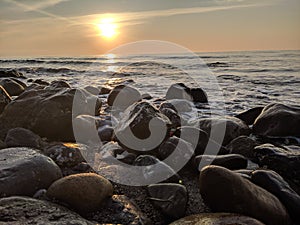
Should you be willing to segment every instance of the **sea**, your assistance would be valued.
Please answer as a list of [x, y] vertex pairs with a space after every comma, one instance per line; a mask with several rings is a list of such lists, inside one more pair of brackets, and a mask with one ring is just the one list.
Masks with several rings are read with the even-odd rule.
[[233, 115], [257, 106], [264, 106], [270, 103], [281, 103], [293, 106], [300, 106], [300, 50], [289, 51], [257, 51], [208, 53], [170, 54], [151, 54], [125, 55], [111, 54], [75, 57], [48, 57], [12, 57], [8, 58], [0, 57], [0, 69], [15, 69], [23, 74], [29, 79], [42, 79], [46, 81], [64, 80], [74, 87], [84, 87], [88, 86], [112, 88], [119, 84], [125, 83], [134, 87], [144, 94], [149, 94], [154, 98], [163, 98], [169, 86], [174, 83], [183, 83], [191, 87], [200, 87], [207, 92], [209, 102], [213, 106], [222, 106], [222, 113]]

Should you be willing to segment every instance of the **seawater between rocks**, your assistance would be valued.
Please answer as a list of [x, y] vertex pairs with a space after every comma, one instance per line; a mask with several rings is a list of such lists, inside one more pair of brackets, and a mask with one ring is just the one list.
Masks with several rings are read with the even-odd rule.
[[[226, 114], [232, 115], [232, 114], [258, 106], [264, 106], [272, 102], [288, 104], [289, 105], [299, 105], [300, 88], [300, 51], [259, 51], [255, 52], [234, 52], [212, 53], [195, 53], [195, 57], [188, 55], [181, 54], [155, 55], [136, 55], [124, 56], [108, 54], [108, 55], [76, 57], [54, 57], [8, 58], [0, 58], [0, 69], [16, 69], [24, 74], [26, 77], [35, 79], [39, 78], [49, 81], [64, 79], [73, 87], [98, 86], [113, 87], [121, 83], [126, 82], [138, 89], [142, 93], [148, 93], [154, 97], [163, 97], [171, 83], [176, 83], [180, 82], [184, 83], [188, 86], [201, 86], [208, 94], [209, 100], [213, 99], [217, 103], [223, 100], [214, 95], [209, 93], [209, 86], [204, 79], [200, 78], [205, 73], [211, 72], [211, 76], [216, 79], [224, 98], [226, 110]], [[200, 85], [188, 75], [189, 73], [199, 74]], [[197, 56], [202, 60], [199, 64]]]

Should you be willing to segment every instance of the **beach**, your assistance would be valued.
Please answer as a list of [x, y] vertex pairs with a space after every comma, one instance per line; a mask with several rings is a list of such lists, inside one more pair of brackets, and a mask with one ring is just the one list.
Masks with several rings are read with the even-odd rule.
[[300, 65], [300, 51], [255, 51], [247, 52], [194, 53], [190, 55], [178, 54], [134, 55], [123, 56], [114, 54], [76, 57], [36, 57], [0, 58], [0, 221], [15, 224], [37, 223], [43, 221], [47, 224], [53, 221], [60, 225], [71, 221], [75, 224], [193, 224], [205, 221], [213, 221], [207, 224], [298, 224], [300, 205]]

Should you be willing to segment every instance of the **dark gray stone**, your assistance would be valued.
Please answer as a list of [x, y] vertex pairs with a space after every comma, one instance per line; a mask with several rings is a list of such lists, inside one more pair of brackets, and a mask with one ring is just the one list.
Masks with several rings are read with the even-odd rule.
[[9, 148], [1, 150], [0, 159], [0, 196], [3, 197], [7, 196], [18, 195], [33, 196], [37, 190], [41, 189], [45, 189], [49, 187], [54, 181], [62, 177], [61, 171], [57, 165], [49, 158], [45, 156], [40, 154], [34, 150], [29, 148]]
[[11, 224], [20, 225], [29, 224], [50, 225], [68, 225], [72, 224], [81, 225], [91, 225], [96, 224], [85, 219], [76, 213], [64, 207], [54, 203], [47, 201], [39, 200], [27, 197], [9, 197], [0, 199], [0, 224]]
[[217, 166], [207, 166], [200, 172], [200, 193], [205, 203], [215, 212], [224, 212], [237, 213], [255, 218], [263, 222], [267, 225], [286, 225], [291, 224], [289, 216], [285, 208], [279, 200], [273, 194], [243, 178], [239, 175], [225, 168]]
[[293, 107], [281, 104], [274, 103], [276, 104], [270, 104], [266, 106], [258, 117], [253, 125], [253, 132], [256, 134], [266, 136], [295, 136], [300, 137], [300, 107]]
[[8, 147], [29, 147], [33, 148], [40, 149], [43, 144], [43, 142], [41, 138], [37, 135], [31, 131], [23, 128], [18, 127], [20, 128], [14, 128], [8, 131], [7, 135], [5, 139], [5, 143], [7, 146]]

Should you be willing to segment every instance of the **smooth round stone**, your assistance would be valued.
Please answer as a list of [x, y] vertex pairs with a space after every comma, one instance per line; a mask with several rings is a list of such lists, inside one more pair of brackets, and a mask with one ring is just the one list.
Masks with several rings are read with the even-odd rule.
[[64, 207], [54, 203], [47, 201], [40, 200], [27, 197], [12, 196], [12, 197], [4, 198], [0, 199], [0, 224], [13, 224], [17, 225], [30, 224], [44, 224], [61, 225], [66, 224], [87, 225], [91, 225], [95, 224], [83, 218], [76, 213]]
[[77, 212], [83, 213], [95, 211], [100, 208], [107, 198], [111, 197], [113, 193], [113, 186], [108, 180], [101, 176], [93, 173], [82, 173], [68, 176], [58, 180], [51, 185], [47, 191], [47, 196], [52, 199], [56, 199], [69, 205], [70, 208], [74, 208]]
[[228, 213], [204, 213], [202, 214], [198, 214], [185, 217], [171, 223], [170, 225], [264, 225], [264, 224], [257, 220], [253, 218], [241, 215]]
[[[213, 139], [221, 145], [225, 145], [229, 144], [232, 140], [242, 135], [249, 135], [251, 131], [249, 127], [241, 120], [237, 118], [233, 117], [226, 117], [222, 118], [206, 118], [200, 119], [198, 120], [199, 126], [199, 128], [203, 130], [207, 133], [209, 134], [209, 138]], [[222, 138], [223, 137], [222, 143], [220, 138]]]
[[37, 190], [42, 189], [47, 189], [53, 182], [62, 177], [61, 171], [59, 167], [53, 162], [53, 160], [43, 155], [32, 149], [28, 148], [9, 148], [1, 150], [0, 159], [0, 195], [1, 197], [17, 195], [33, 196]]
[[225, 212], [236, 213], [252, 217], [261, 221], [268, 225], [288, 225], [291, 221], [288, 213], [280, 201], [273, 194], [245, 179], [236, 173], [222, 167], [216, 166], [207, 166], [201, 170], [200, 177], [200, 193], [205, 203], [215, 212]]
[[42, 140], [40, 137], [31, 131], [27, 129], [18, 127], [20, 128], [14, 128], [8, 131], [7, 136], [6, 134], [5, 142], [8, 147], [29, 147], [33, 148], [40, 149], [43, 141]]
[[254, 122], [253, 127], [253, 133], [264, 136], [282, 137], [283, 136], [295, 136], [300, 137], [300, 107], [293, 107], [286, 105], [274, 103], [266, 106], [261, 113]]

